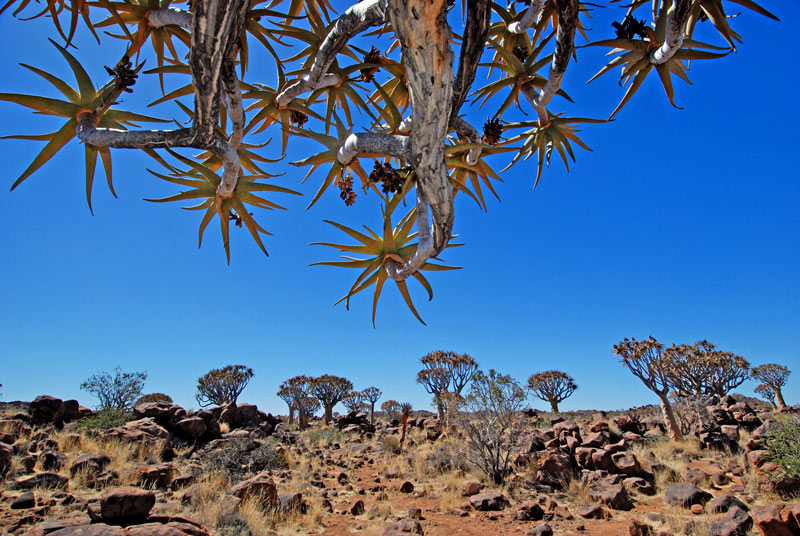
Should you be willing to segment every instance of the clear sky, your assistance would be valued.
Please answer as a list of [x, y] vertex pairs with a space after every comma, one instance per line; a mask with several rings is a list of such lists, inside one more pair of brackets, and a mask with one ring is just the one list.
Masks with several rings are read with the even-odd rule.
[[[430, 275], [435, 294], [432, 302], [413, 284], [415, 300], [427, 326], [417, 323], [392, 285], [385, 288], [374, 329], [371, 322], [371, 297], [365, 293], [352, 299], [350, 310], [332, 304], [345, 293], [356, 275], [348, 270], [308, 266], [312, 262], [335, 259], [335, 251], [308, 243], [344, 239], [322, 219], [379, 228], [381, 216], [375, 196], [359, 196], [355, 207], [346, 208], [333, 190], [309, 211], [304, 211], [321, 177], [299, 184], [306, 171], [286, 164], [322, 146], [292, 138], [287, 159], [269, 169], [286, 174], [276, 182], [302, 191], [306, 196], [279, 198], [289, 210], [264, 214], [260, 222], [276, 236], [265, 238], [270, 257], [264, 257], [244, 230], [231, 227], [232, 262], [227, 266], [216, 224], [209, 226], [202, 249], [197, 250], [198, 213], [141, 201], [179, 191], [146, 173], [153, 161], [135, 151], [113, 150], [117, 200], [110, 195], [98, 170], [92, 217], [85, 202], [83, 149], [75, 142], [13, 192], [7, 190], [41, 148], [38, 142], [7, 140], [0, 142], [3, 170], [0, 192], [0, 285], [0, 380], [3, 400], [28, 400], [43, 393], [95, 403], [78, 385], [91, 374], [116, 367], [149, 371], [146, 392], [165, 392], [186, 407], [194, 406], [195, 379], [210, 369], [230, 364], [248, 364], [257, 374], [241, 398], [271, 412], [286, 410], [275, 394], [280, 381], [297, 374], [347, 376], [361, 389], [375, 384], [389, 397], [430, 410], [430, 398], [415, 381], [419, 357], [436, 348], [467, 352], [482, 364], [525, 381], [533, 372], [556, 368], [573, 375], [580, 388], [562, 409], [625, 408], [658, 401], [612, 356], [612, 345], [623, 338], [653, 336], [667, 344], [707, 339], [756, 363], [779, 362], [795, 370], [784, 393], [788, 403], [800, 403], [800, 174], [797, 167], [800, 75], [795, 58], [800, 2], [764, 0], [762, 4], [783, 19], [779, 23], [749, 12], [730, 21], [745, 40], [738, 52], [720, 60], [694, 63], [689, 73], [694, 86], [676, 80], [676, 110], [670, 106], [656, 77], [648, 81], [611, 124], [584, 125], [581, 136], [594, 152], [580, 150], [569, 174], [556, 157], [534, 192], [534, 161], [510, 169], [497, 189], [502, 201], [489, 199], [486, 214], [464, 195], [457, 197], [455, 231], [467, 245], [447, 251], [444, 260], [464, 270]], [[17, 62], [31, 63], [71, 80], [68, 68], [45, 36], [54, 34], [48, 21], [24, 22], [0, 16], [2, 91], [57, 95]], [[552, 109], [574, 116], [607, 118], [623, 94], [616, 71], [588, 85], [586, 81], [604, 65], [605, 48], [578, 49], [578, 63], [569, 65], [564, 86], [577, 104], [558, 101]], [[121, 43], [107, 38], [102, 49], [81, 33], [77, 55], [99, 83], [107, 81], [102, 65], [113, 65], [122, 51]], [[1, 135], [46, 132], [56, 124], [15, 105], [0, 102]], [[143, 108], [157, 97], [152, 82], [141, 82], [126, 103], [136, 111], [181, 119], [174, 106]], [[615, 8], [594, 12], [592, 39], [614, 37], [609, 23], [623, 13]], [[257, 80], [271, 81], [274, 69], [256, 59]], [[467, 116], [479, 126], [494, 110], [474, 108]], [[755, 384], [749, 381], [739, 391], [750, 395]], [[494, 159], [499, 170], [508, 159]], [[275, 156], [275, 141], [265, 153]]]

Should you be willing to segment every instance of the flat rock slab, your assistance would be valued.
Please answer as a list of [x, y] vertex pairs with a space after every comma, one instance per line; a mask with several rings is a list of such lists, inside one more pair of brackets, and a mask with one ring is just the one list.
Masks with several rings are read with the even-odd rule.
[[674, 506], [680, 506], [684, 508], [689, 508], [695, 504], [703, 505], [712, 498], [711, 494], [691, 484], [677, 484], [670, 487], [666, 490], [665, 497], [668, 503]]

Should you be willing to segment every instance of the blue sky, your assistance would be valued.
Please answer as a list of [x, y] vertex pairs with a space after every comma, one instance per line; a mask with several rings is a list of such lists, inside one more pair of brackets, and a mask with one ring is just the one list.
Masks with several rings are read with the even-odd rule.
[[[297, 374], [347, 376], [361, 389], [375, 384], [389, 397], [430, 409], [429, 396], [414, 382], [420, 356], [436, 348], [472, 354], [484, 368], [494, 368], [524, 381], [533, 372], [556, 368], [572, 374], [580, 388], [562, 409], [620, 409], [657, 401], [612, 357], [611, 346], [622, 338], [654, 336], [666, 344], [706, 339], [746, 357], [751, 363], [780, 362], [796, 370], [784, 393], [788, 403], [800, 402], [800, 224], [797, 156], [799, 109], [796, 99], [800, 77], [792, 54], [800, 12], [798, 2], [763, 1], [783, 22], [747, 13], [731, 21], [744, 40], [738, 52], [720, 60], [694, 63], [689, 73], [694, 85], [676, 82], [676, 110], [670, 106], [657, 79], [650, 79], [611, 124], [583, 125], [581, 136], [594, 152], [579, 151], [569, 174], [556, 157], [534, 192], [535, 165], [532, 161], [507, 171], [485, 214], [466, 196], [457, 197], [455, 230], [466, 246], [448, 251], [443, 260], [464, 270], [430, 275], [435, 295], [432, 303], [414, 286], [415, 301], [428, 326], [417, 323], [394, 288], [385, 288], [373, 330], [370, 295], [357, 295], [348, 310], [332, 304], [346, 292], [356, 274], [309, 263], [335, 259], [335, 251], [308, 243], [344, 238], [322, 219], [378, 228], [381, 214], [375, 196], [360, 196], [355, 207], [347, 208], [332, 191], [310, 210], [303, 210], [318, 187], [319, 175], [300, 186], [305, 170], [287, 165], [322, 146], [292, 138], [288, 158], [270, 170], [287, 173], [276, 182], [306, 194], [279, 198], [289, 210], [264, 214], [260, 222], [276, 236], [265, 239], [270, 258], [264, 257], [244, 230], [232, 228], [231, 265], [227, 266], [216, 226], [209, 226], [202, 249], [197, 250], [198, 213], [141, 201], [178, 191], [144, 171], [155, 164], [134, 151], [113, 150], [117, 200], [110, 195], [98, 173], [92, 217], [84, 197], [82, 150], [75, 142], [13, 192], [7, 190], [39, 150], [39, 143], [4, 139], [0, 144], [5, 170], [0, 191], [3, 262], [0, 266], [0, 380], [3, 400], [30, 399], [42, 392], [95, 404], [78, 386], [90, 374], [115, 367], [150, 372], [145, 391], [166, 392], [184, 406], [193, 406], [196, 378], [211, 368], [237, 363], [251, 366], [257, 374], [241, 398], [268, 411], [286, 411], [275, 393], [280, 381]], [[22, 22], [3, 14], [0, 23], [6, 53], [1, 56], [2, 91], [53, 94], [17, 61], [43, 67], [69, 80], [67, 67], [44, 36], [53, 34], [47, 21]], [[577, 104], [558, 102], [552, 109], [573, 116], [605, 118], [624, 94], [613, 72], [587, 86], [586, 81], [604, 65], [604, 49], [579, 49], [578, 62], [570, 65], [564, 86]], [[114, 64], [123, 47], [111, 39], [102, 49], [80, 34], [78, 55], [97, 82], [106, 80], [102, 66]], [[44, 132], [55, 124], [5, 102], [1, 135]], [[132, 110], [179, 118], [173, 107], [143, 109], [156, 95], [153, 83], [144, 81], [126, 102]], [[594, 14], [592, 39], [614, 36], [610, 24], [622, 11], [607, 9]], [[267, 61], [254, 65], [255, 79], [269, 81], [272, 71]], [[479, 126], [494, 110], [472, 108], [467, 116]], [[747, 382], [739, 391], [751, 394], [755, 383]]]

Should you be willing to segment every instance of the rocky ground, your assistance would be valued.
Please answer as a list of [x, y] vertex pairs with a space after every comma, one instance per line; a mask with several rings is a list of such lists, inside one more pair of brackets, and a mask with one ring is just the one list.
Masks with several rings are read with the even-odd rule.
[[130, 421], [106, 430], [92, 413], [75, 402], [40, 396], [34, 402], [0, 409], [0, 534], [71, 536], [235, 536], [280, 534], [351, 535], [592, 535], [790, 536], [800, 534], [800, 504], [796, 498], [800, 481], [775, 477], [777, 468], [763, 449], [763, 437], [775, 418], [729, 396], [707, 409], [714, 422], [681, 443], [668, 441], [656, 417], [583, 413], [571, 419], [545, 418], [531, 411], [519, 417], [527, 424], [512, 458], [514, 471], [500, 488], [487, 482], [465, 461], [463, 439], [430, 417], [412, 418], [402, 452], [399, 426], [380, 417], [372, 426], [364, 414], [341, 417], [328, 427], [317, 421], [303, 433], [251, 405], [226, 406], [193, 413], [167, 403], [141, 404]]

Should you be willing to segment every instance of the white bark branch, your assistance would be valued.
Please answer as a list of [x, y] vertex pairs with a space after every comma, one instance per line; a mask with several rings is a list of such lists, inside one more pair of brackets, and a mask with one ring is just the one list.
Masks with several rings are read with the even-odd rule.
[[518, 34], [524, 33], [529, 28], [533, 27], [538, 21], [544, 7], [545, 0], [533, 0], [532, 4], [527, 8], [521, 19], [508, 25], [508, 30], [513, 33]]
[[[452, 121], [450, 126], [454, 129], [460, 138], [468, 140], [471, 143], [481, 143], [481, 139], [477, 130], [469, 123], [459, 116]], [[480, 147], [470, 149], [468, 153], [466, 161], [468, 165], [474, 165], [478, 163], [482, 151]]]
[[[307, 91], [329, 86], [340, 82], [338, 76], [328, 73], [328, 69], [335, 59], [337, 54], [347, 43], [349, 39], [362, 31], [374, 26], [384, 24], [387, 20], [386, 14], [387, 0], [364, 0], [348, 8], [336, 21], [321, 45], [308, 75], [301, 78], [288, 85], [275, 99], [279, 107], [284, 107], [294, 98]], [[327, 84], [323, 84], [323, 80], [331, 76], [336, 77], [336, 81], [330, 84], [330, 77]]]
[[575, 32], [578, 24], [579, 5], [578, 0], [556, 0], [559, 22], [556, 49], [550, 68], [548, 79], [545, 85], [538, 94], [533, 86], [525, 84], [522, 88], [523, 92], [537, 113], [540, 126], [546, 126], [550, 120], [546, 107], [560, 88], [565, 72], [573, 53]]
[[365, 132], [354, 134], [350, 134], [342, 146], [337, 153], [337, 159], [341, 164], [346, 166], [360, 153], [365, 153], [385, 155], [408, 161], [410, 156], [409, 147], [409, 138], [406, 136], [402, 136], [379, 133]]
[[397, 133], [406, 135], [411, 133], [411, 129], [412, 121], [411, 114], [401, 121], [397, 128]]
[[174, 8], [163, 8], [150, 11], [147, 15], [147, 22], [154, 27], [161, 27], [171, 25], [179, 26], [191, 32], [193, 23], [193, 16], [191, 12]]
[[391, 259], [387, 260], [385, 266], [386, 271], [389, 277], [396, 281], [401, 281], [409, 277], [418, 270], [431, 258], [438, 254], [437, 247], [435, 243], [433, 234], [429, 225], [428, 201], [425, 197], [423, 191], [417, 186], [416, 222], [418, 233], [418, 241], [417, 249], [412, 257], [402, 265]]
[[239, 79], [234, 69], [230, 69], [230, 71], [226, 73], [224, 81], [225, 86], [226, 108], [232, 124], [232, 132], [229, 142], [235, 149], [239, 147], [244, 135], [245, 121], [245, 114], [242, 102], [241, 88]]
[[680, 49], [683, 44], [686, 21], [691, 10], [692, 0], [675, 0], [672, 6], [667, 24], [667, 29], [665, 41], [660, 47], [651, 54], [651, 63], [658, 65], [667, 62]]
[[240, 160], [234, 147], [217, 134], [208, 145], [198, 140], [194, 128], [161, 131], [153, 130], [129, 131], [106, 128], [97, 128], [97, 120], [95, 114], [87, 112], [80, 115], [76, 129], [76, 135], [83, 142], [96, 147], [127, 148], [136, 148], [140, 149], [153, 148], [191, 147], [210, 151], [222, 160], [224, 167], [221, 182], [217, 190], [218, 195], [224, 198], [231, 197], [236, 187], [240, 165]]
[[[385, 265], [386, 273], [394, 280], [404, 280], [422, 267], [428, 259], [436, 256], [446, 247], [452, 232], [454, 216], [452, 190], [448, 176], [444, 150], [444, 139], [448, 132], [452, 107], [453, 53], [450, 47], [451, 32], [446, 20], [446, 0], [397, 0], [390, 5], [389, 18], [400, 42], [404, 61], [411, 108], [410, 162], [417, 175], [417, 225], [419, 240], [416, 252], [411, 259], [401, 264], [389, 259]], [[430, 210], [432, 229], [428, 226]]]

